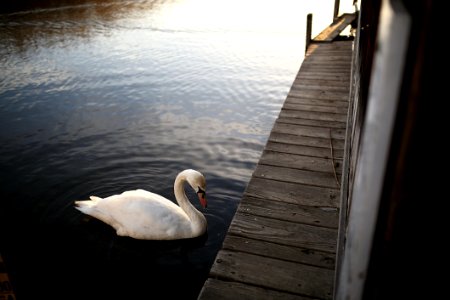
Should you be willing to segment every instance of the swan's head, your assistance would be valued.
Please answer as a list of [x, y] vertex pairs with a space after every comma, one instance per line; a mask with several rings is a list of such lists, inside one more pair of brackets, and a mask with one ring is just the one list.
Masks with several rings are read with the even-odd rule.
[[195, 170], [187, 170], [186, 179], [189, 184], [194, 190], [197, 193], [200, 203], [204, 209], [207, 207], [206, 192], [206, 181], [204, 176], [199, 172]]

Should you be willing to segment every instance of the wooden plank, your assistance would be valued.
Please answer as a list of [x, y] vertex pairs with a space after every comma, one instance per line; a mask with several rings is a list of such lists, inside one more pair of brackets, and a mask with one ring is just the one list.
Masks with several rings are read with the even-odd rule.
[[332, 56], [330, 55], [337, 56], [343, 55], [348, 56], [352, 56], [351, 50], [344, 49], [346, 48], [344, 47], [332, 47], [328, 48], [328, 46], [334, 46], [332, 45], [328, 45], [317, 43], [316, 44], [312, 44], [312, 46], [317, 45], [320, 47], [314, 49], [310, 46], [308, 50], [309, 51], [305, 53], [305, 58], [311, 58], [309, 57], [315, 58], [319, 58], [325, 56]]
[[318, 172], [322, 172], [334, 174], [333, 165], [334, 165], [337, 174], [341, 174], [341, 167], [342, 159], [329, 159], [318, 157], [307, 156], [284, 153], [276, 152], [265, 149], [263, 153], [260, 160], [260, 164], [291, 168], [296, 168], [300, 170], [314, 171]]
[[333, 88], [341, 88], [341, 89], [345, 88], [349, 89], [350, 85], [350, 79], [342, 76], [337, 78], [321, 76], [317, 76], [316, 78], [301, 77], [297, 77], [294, 81], [292, 86], [295, 86], [296, 90], [304, 86], [305, 88], [312, 87], [316, 87], [314, 88], [320, 87]]
[[352, 54], [347, 51], [344, 52], [339, 54], [339, 53], [332, 52], [322, 53], [321, 55], [320, 51], [316, 51], [313, 56], [309, 56], [304, 59], [304, 61], [311, 62], [327, 62], [331, 64], [333, 64], [336, 62], [342, 63], [346, 63], [350, 64], [352, 60]]
[[282, 245], [265, 241], [256, 240], [238, 236], [228, 235], [224, 242], [224, 249], [232, 251], [236, 251], [254, 254], [272, 258], [290, 261], [330, 269], [334, 269], [335, 260], [336, 258], [334, 253], [331, 253], [303, 248], [294, 247]]
[[314, 74], [319, 74], [316, 78], [320, 79], [324, 79], [333, 78], [333, 77], [341, 79], [343, 78], [348, 81], [350, 81], [350, 75], [348, 72], [340, 73], [330, 73], [322, 71], [311, 69], [313, 70], [308, 70], [308, 72], [299, 72], [296, 77], [313, 77], [316, 75]]
[[258, 287], [237, 282], [226, 281], [210, 278], [205, 283], [198, 299], [209, 299], [232, 300], [252, 300], [256, 299], [279, 300], [312, 300], [312, 298], [291, 294], [293, 293], [285, 293], [261, 287]]
[[350, 63], [345, 61], [333, 62], [328, 61], [319, 59], [311, 60], [305, 59], [307, 60], [304, 60], [301, 66], [302, 67], [307, 67], [305, 66], [314, 67], [324, 68], [335, 69], [342, 69], [348, 72], [348, 67]]
[[298, 90], [298, 91], [307, 89], [331, 91], [344, 92], [349, 92], [349, 86], [341, 86], [333, 85], [335, 86], [327, 85], [314, 85], [310, 84], [310, 85], [302, 83], [303, 82], [294, 82], [292, 86], [291, 85], [291, 90]]
[[282, 116], [278, 118], [276, 122], [280, 123], [293, 124], [304, 125], [316, 127], [333, 128], [345, 129], [346, 128], [346, 124], [342, 122], [333, 121], [315, 120], [308, 119], [294, 118]]
[[316, 111], [314, 112], [306, 110], [305, 111], [299, 110], [292, 110], [282, 109], [280, 112], [279, 116], [282, 117], [306, 119], [322, 121], [346, 122], [346, 116], [345, 114], [341, 114], [322, 112], [318, 112]]
[[336, 248], [337, 230], [328, 228], [273, 219], [245, 214], [237, 212], [229, 228], [229, 233], [238, 236], [285, 245], [311, 249], [331, 253], [335, 253]]
[[337, 79], [329, 79], [320, 77], [314, 78], [316, 79], [306, 78], [298, 78], [298, 77], [293, 81], [293, 86], [298, 86], [302, 85], [307, 86], [325, 86], [332, 87], [330, 86], [341, 87], [347, 87], [347, 90], [350, 84], [350, 80], [341, 79], [335, 80]]
[[[311, 146], [296, 145], [283, 143], [275, 142], [269, 140], [266, 145], [265, 150], [268, 150], [277, 152], [294, 154], [307, 156], [327, 158], [331, 158], [331, 149], [327, 148], [309, 147]], [[343, 159], [343, 149], [333, 149], [334, 159]]]
[[335, 41], [332, 43], [316, 43], [311, 45], [316, 45], [321, 48], [340, 48], [344, 47], [349, 44], [350, 44], [351, 46], [352, 42], [344, 41]]
[[321, 71], [319, 70], [327, 70], [341, 73], [345, 74], [349, 74], [350, 72], [349, 68], [348, 68], [347, 64], [337, 64], [325, 62], [321, 63], [315, 62], [305, 62], [301, 64], [300, 70], [306, 70], [313, 69]]
[[325, 79], [321, 80], [315, 79], [295, 79], [290, 89], [291, 90], [299, 90], [306, 89], [304, 90], [314, 89], [335, 91], [344, 92], [349, 92], [350, 86], [349, 82], [340, 81], [334, 80], [335, 81]]
[[328, 269], [305, 265], [244, 253], [237, 253], [230, 251], [224, 250], [219, 253], [211, 270], [212, 277], [225, 278], [230, 281], [235, 281], [275, 290], [286, 291], [294, 294], [305, 295], [322, 299], [332, 299], [332, 288], [334, 271]]
[[336, 106], [348, 108], [348, 99], [320, 99], [312, 97], [304, 97], [300, 95], [293, 95], [289, 94], [285, 100], [285, 104], [302, 104], [307, 105], [328, 106]]
[[[308, 72], [320, 72], [321, 69], [338, 69], [343, 71], [342, 75], [349, 75], [350, 71], [347, 65], [335, 65], [331, 62], [326, 62], [312, 61], [307, 63], [302, 63], [300, 70], [308, 70]], [[317, 70], [313, 69], [317, 67]]]
[[312, 90], [307, 89], [299, 91], [295, 90], [291, 90], [289, 94], [292, 97], [311, 98], [327, 100], [337, 100], [348, 101], [348, 97], [349, 97], [348, 93], [342, 92], [333, 92], [329, 91], [313, 90]]
[[334, 40], [355, 18], [355, 14], [343, 14], [329, 26], [313, 39], [314, 42], [318, 42], [321, 41], [326, 42], [330, 42]]
[[[352, 56], [353, 56], [351, 50], [346, 49], [347, 47], [340, 46], [334, 47], [334, 45], [328, 45], [312, 44], [314, 45], [318, 45], [319, 47], [314, 49], [310, 47], [310, 49], [308, 49], [308, 56], [304, 59], [309, 59], [313, 60], [316, 59], [320, 59], [324, 57], [331, 61], [351, 60]], [[350, 42], [350, 46], [351, 48], [351, 44]], [[310, 55], [313, 54], [315, 55]]]
[[339, 189], [339, 187], [335, 177], [333, 173], [316, 172], [312, 171], [295, 169], [291, 168], [274, 166], [259, 164], [255, 170], [253, 176], [266, 179], [281, 181], [285, 182], [296, 183], [315, 186], [320, 187]]
[[350, 65], [352, 61], [352, 54], [347, 51], [341, 52], [333, 50], [331, 51], [323, 51], [317, 50], [319, 51], [315, 51], [314, 55], [311, 55], [305, 58], [303, 62], [309, 62], [307, 63], [314, 62], [323, 63], [327, 62], [329, 64], [345, 64]]
[[[303, 137], [300, 139], [295, 135], [282, 133], [272, 132], [269, 137], [269, 141], [275, 142], [296, 145], [301, 145], [315, 147], [320, 147], [330, 149], [330, 143], [329, 139], [320, 138], [312, 137]], [[340, 149], [340, 150], [344, 149], [344, 140], [338, 140], [332, 139], [333, 150]]]
[[332, 207], [337, 207], [338, 203], [339, 193], [336, 189], [326, 188], [321, 188], [313, 186], [297, 184], [264, 179], [255, 177], [252, 177], [247, 187], [244, 195], [247, 196], [260, 198], [307, 206]]
[[239, 213], [282, 220], [297, 223], [313, 225], [335, 229], [337, 228], [337, 221], [338, 213], [337, 208], [325, 208], [319, 207], [303, 206], [296, 204], [281, 202], [248, 196], [244, 196], [237, 210]]
[[288, 96], [285, 101], [285, 104], [302, 104], [306, 105], [325, 106], [342, 107], [347, 109], [348, 107], [348, 101], [336, 100], [319, 99], [309, 98], [296, 97]]
[[283, 109], [290, 110], [296, 110], [305, 111], [307, 110], [317, 112], [326, 112], [340, 114], [344, 114], [346, 115], [348, 110], [347, 107], [337, 107], [329, 105], [327, 106], [311, 104], [302, 104], [287, 102], [285, 102], [284, 106], [283, 104]]
[[332, 43], [313, 43], [312, 42], [311, 47], [308, 48], [308, 51], [313, 51], [318, 49], [321, 50], [325, 50], [331, 49], [338, 50], [345, 50], [349, 51], [351, 50], [352, 42], [346, 41], [335, 41]]
[[296, 75], [296, 80], [302, 78], [317, 79], [338, 80], [348, 82], [350, 82], [350, 77], [348, 73], [343, 74], [337, 73], [331, 73], [314, 71], [311, 71], [307, 72], [299, 72], [297, 76]]
[[302, 64], [301, 71], [302, 72], [307, 72], [311, 70], [315, 72], [330, 73], [340, 74], [344, 74], [348, 76], [350, 76], [350, 69], [349, 71], [347, 67], [331, 67], [315, 65], [306, 64]]
[[307, 126], [295, 124], [291, 124], [276, 122], [272, 130], [275, 132], [284, 133], [301, 136], [316, 137], [334, 139], [345, 139], [345, 129], [328, 128]]
[[324, 50], [322, 49], [328, 50], [326, 49], [342, 50], [346, 50], [351, 51], [351, 49], [353, 42], [345, 41], [335, 41], [332, 43], [314, 43], [310, 45], [315, 46], [317, 47], [311, 50], [320, 49]]

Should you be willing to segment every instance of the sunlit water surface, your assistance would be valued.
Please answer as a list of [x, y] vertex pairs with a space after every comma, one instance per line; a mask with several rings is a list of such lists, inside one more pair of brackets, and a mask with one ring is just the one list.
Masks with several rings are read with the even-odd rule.
[[[332, 0], [318, 7], [297, 0], [287, 1], [93, 1], [60, 1], [57, 7], [52, 1], [40, 1], [32, 7], [25, 4], [3, 12], [0, 16], [0, 130], [1, 249], [18, 295], [23, 299], [66, 299], [75, 295], [84, 298], [154, 299], [154, 295], [163, 292], [167, 297], [178, 296], [195, 300], [206, 277], [286, 95], [303, 58], [306, 13], [314, 12], [313, 32], [318, 33], [332, 18]], [[208, 235], [190, 242], [166, 242], [140, 241], [117, 237], [110, 227], [94, 220], [89, 221], [73, 207], [73, 201], [95, 195], [103, 197], [130, 189], [143, 188], [173, 199], [173, 181], [178, 172], [187, 168], [197, 169], [207, 177], [208, 210], [204, 211], [208, 221]]]

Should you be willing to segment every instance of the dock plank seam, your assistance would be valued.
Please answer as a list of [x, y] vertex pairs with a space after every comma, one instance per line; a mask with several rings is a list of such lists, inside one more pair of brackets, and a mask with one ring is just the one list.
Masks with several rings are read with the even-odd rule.
[[229, 282], [235, 282], [240, 283], [254, 287], [281, 293], [285, 294], [289, 294], [293, 296], [299, 296], [304, 297], [308, 299], [315, 300], [326, 300], [322, 298], [311, 297], [306, 295], [304, 295], [300, 294], [274, 288], [268, 287], [263, 285], [259, 285], [243, 281], [242, 281], [231, 279], [228, 277], [216, 276], [212, 278], [219, 279]]
[[[334, 270], [334, 267], [326, 267], [314, 264], [312, 264], [304, 263], [284, 258], [280, 258], [267, 255], [264, 255], [260, 254], [261, 257], [283, 261], [300, 265], [304, 265], [329, 270]], [[226, 250], [231, 250], [236, 253], [254, 254], [251, 252], [245, 251], [232, 249], [230, 248], [223, 248]], [[296, 247], [295, 246], [292, 248], [296, 248], [300, 251], [308, 248]], [[257, 239], [250, 238], [246, 238], [246, 239], [258, 241]], [[327, 254], [331, 254], [322, 251], [314, 250], [317, 252], [322, 252]], [[275, 244], [277, 243], [272, 243]], [[335, 253], [330, 253], [333, 254]]]
[[[268, 219], [285, 222], [291, 223], [295, 224], [306, 225], [323, 228], [335, 230], [337, 230], [337, 227], [327, 226], [316, 224], [312, 224], [308, 222], [295, 221], [285, 220], [281, 218], [272, 217], [268, 216], [263, 216], [263, 215], [250, 212], [239, 211], [235, 214], [239, 214], [247, 216], [251, 216]], [[236, 233], [231, 230], [230, 229], [230, 234], [232, 234], [241, 236], [243, 236]], [[302, 248], [304, 247], [300, 247], [292, 246], [298, 248]], [[315, 250], [318, 251], [324, 251], [322, 250]], [[278, 201], [282, 204], [283, 202]], [[270, 243], [274, 243], [276, 242], [272, 242]]]

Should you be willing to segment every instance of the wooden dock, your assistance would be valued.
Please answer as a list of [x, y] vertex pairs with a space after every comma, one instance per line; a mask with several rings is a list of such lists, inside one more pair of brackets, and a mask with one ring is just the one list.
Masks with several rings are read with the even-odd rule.
[[338, 225], [341, 166], [343, 155], [349, 93], [352, 50], [352, 41], [336, 41], [327, 43], [312, 43], [271, 132], [264, 151], [248, 185], [224, 241], [198, 299], [332, 299]]

